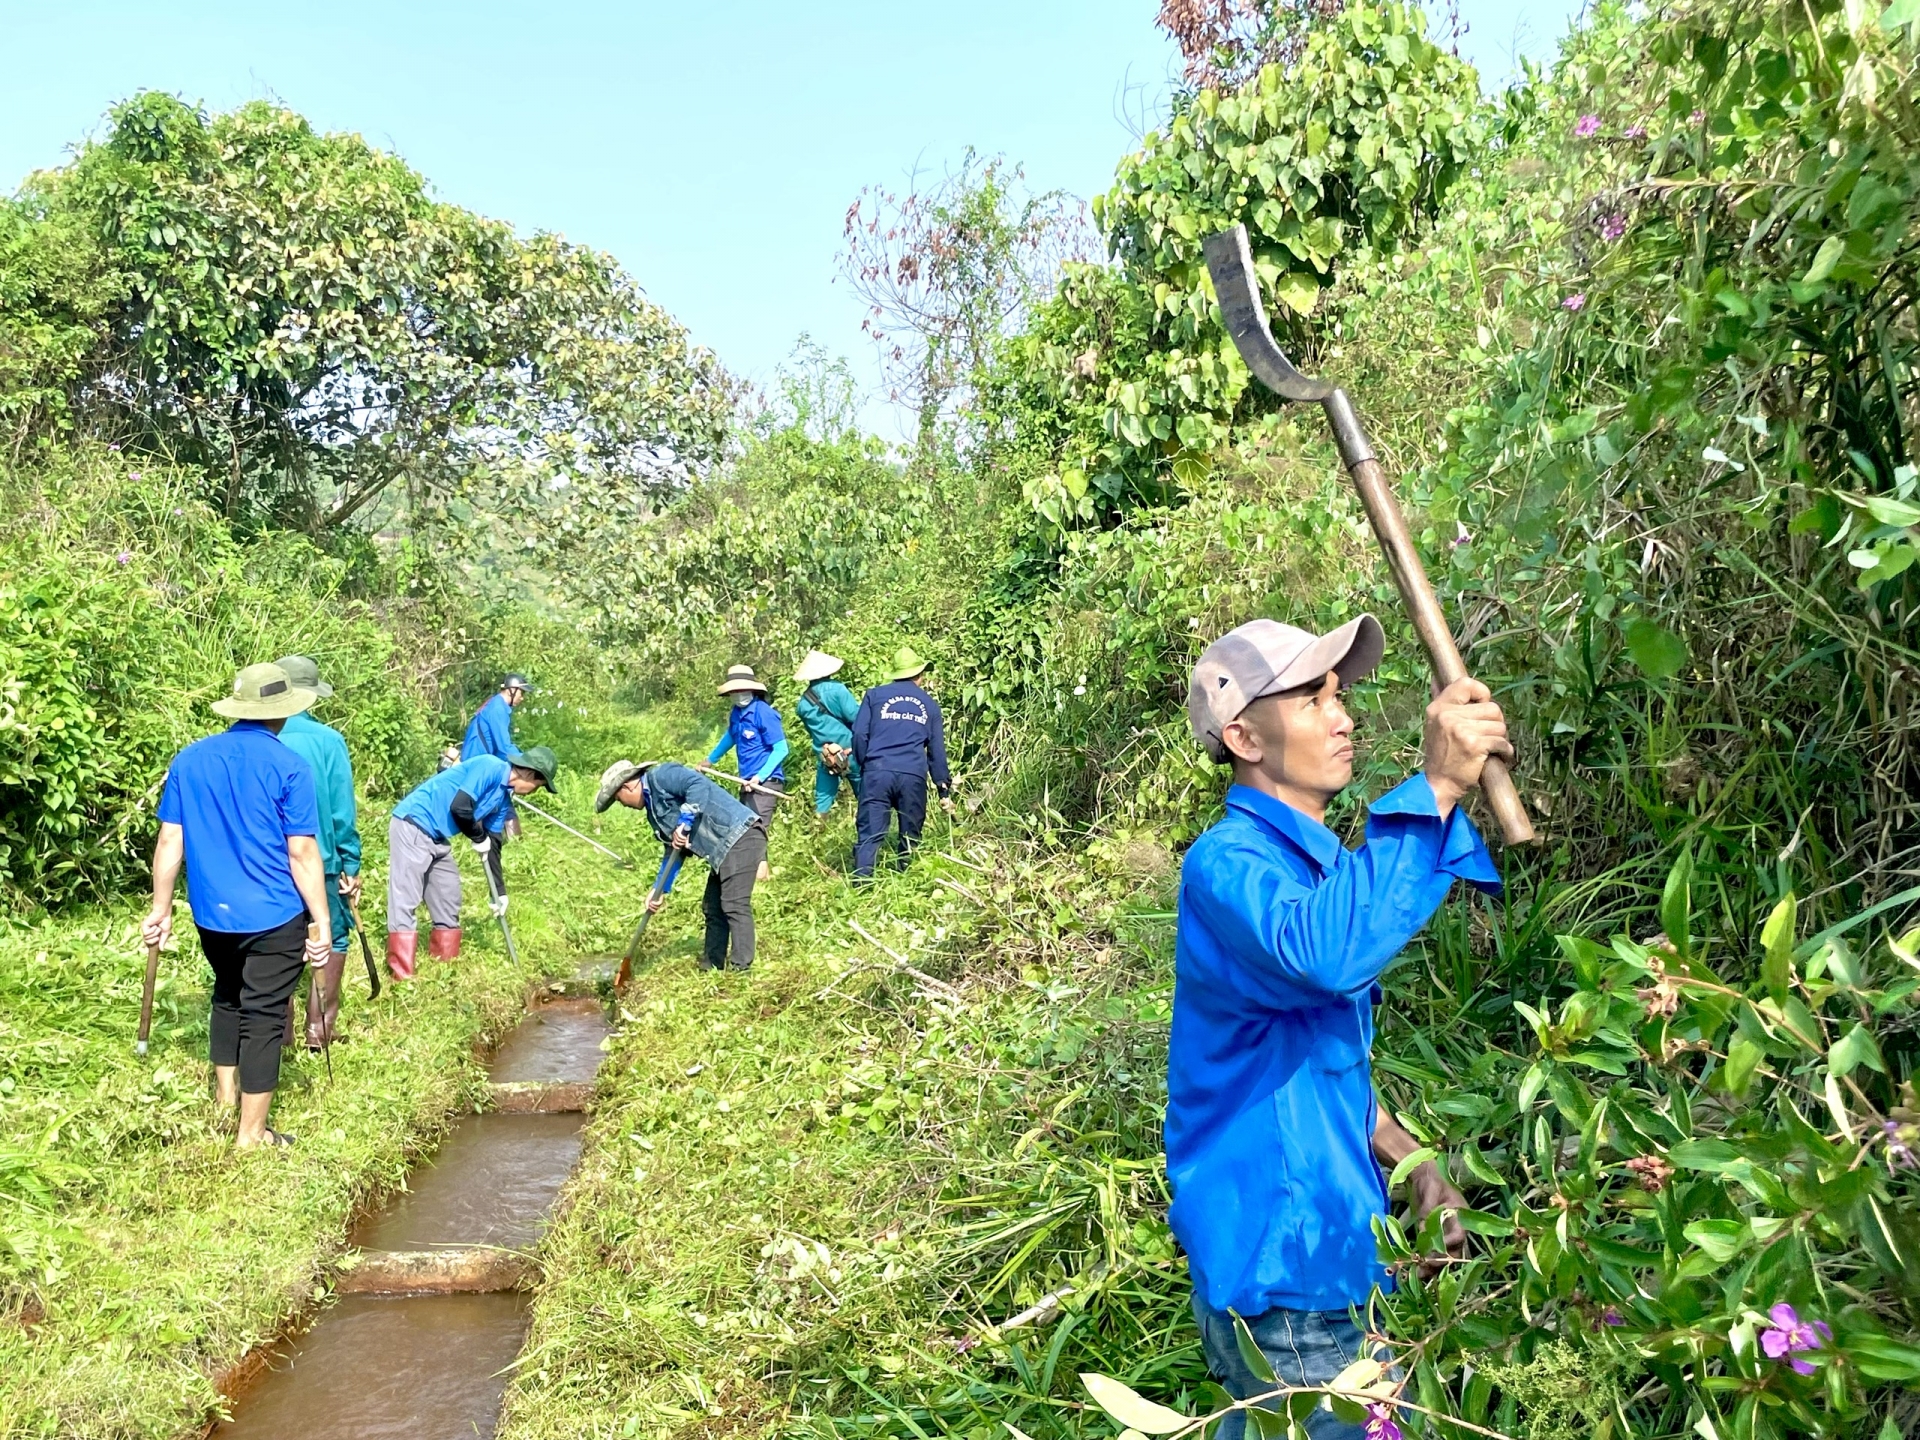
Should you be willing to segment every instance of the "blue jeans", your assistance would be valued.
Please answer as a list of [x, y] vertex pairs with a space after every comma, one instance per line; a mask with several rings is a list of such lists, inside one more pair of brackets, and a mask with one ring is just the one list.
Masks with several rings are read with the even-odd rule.
[[[1315, 1312], [1274, 1309], [1245, 1318], [1260, 1351], [1265, 1355], [1280, 1384], [1298, 1386], [1327, 1384], [1363, 1353], [1364, 1333], [1344, 1311]], [[1210, 1373], [1238, 1400], [1270, 1392], [1275, 1386], [1255, 1375], [1240, 1355], [1231, 1314], [1211, 1308], [1196, 1287], [1192, 1303]], [[1304, 1423], [1311, 1440], [1364, 1440], [1364, 1425], [1343, 1421], [1326, 1409], [1316, 1409]], [[1246, 1419], [1238, 1411], [1221, 1422], [1216, 1440], [1243, 1440]]]

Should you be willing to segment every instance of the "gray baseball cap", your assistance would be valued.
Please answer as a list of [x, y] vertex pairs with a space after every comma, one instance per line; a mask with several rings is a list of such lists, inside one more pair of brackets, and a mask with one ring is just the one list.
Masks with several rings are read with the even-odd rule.
[[1364, 614], [1321, 637], [1269, 619], [1256, 620], [1237, 627], [1208, 646], [1193, 669], [1187, 703], [1194, 736], [1217, 764], [1228, 758], [1222, 739], [1223, 728], [1256, 699], [1322, 680], [1328, 671], [1336, 671], [1344, 685], [1371, 674], [1384, 653], [1384, 633], [1375, 616]]

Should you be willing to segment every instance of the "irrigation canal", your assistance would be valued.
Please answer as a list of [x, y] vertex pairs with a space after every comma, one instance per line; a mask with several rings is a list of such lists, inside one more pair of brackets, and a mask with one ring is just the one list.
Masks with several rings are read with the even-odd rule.
[[460, 1120], [404, 1190], [354, 1228], [357, 1257], [336, 1280], [337, 1300], [308, 1331], [274, 1349], [232, 1398], [234, 1418], [212, 1432], [220, 1440], [297, 1436], [302, 1440], [470, 1440], [493, 1436], [512, 1364], [527, 1337], [530, 1252], [581, 1150], [582, 1115], [608, 1030], [598, 1002], [575, 998], [538, 1005], [496, 1049], [490, 1069], [495, 1108]]

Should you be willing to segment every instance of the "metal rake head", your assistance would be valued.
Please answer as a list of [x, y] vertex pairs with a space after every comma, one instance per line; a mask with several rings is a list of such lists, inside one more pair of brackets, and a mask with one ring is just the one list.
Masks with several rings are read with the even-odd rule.
[[1336, 388], [1331, 382], [1304, 376], [1294, 367], [1274, 339], [1262, 301], [1247, 232], [1243, 224], [1207, 237], [1203, 248], [1227, 330], [1243, 360], [1265, 387], [1289, 402], [1324, 401]]

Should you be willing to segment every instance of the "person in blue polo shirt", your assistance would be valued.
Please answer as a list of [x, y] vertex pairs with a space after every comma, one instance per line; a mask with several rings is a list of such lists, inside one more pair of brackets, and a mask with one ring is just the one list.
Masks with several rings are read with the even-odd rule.
[[[732, 666], [717, 692], [732, 699], [727, 728], [706, 760], [714, 767], [729, 750], [735, 751], [741, 785], [741, 802], [756, 814], [769, 832], [779, 797], [784, 791], [784, 762], [790, 750], [779, 713], [764, 699], [768, 691], [749, 665]], [[764, 858], [755, 877], [764, 882], [770, 875]]]
[[177, 754], [169, 767], [158, 807], [160, 830], [152, 863], [152, 907], [142, 923], [143, 940], [152, 947], [171, 941], [174, 889], [184, 860], [190, 907], [204, 954], [214, 974], [208, 1034], [218, 1103], [222, 1108], [239, 1105], [236, 1148], [293, 1141], [267, 1125], [287, 1031], [291, 997], [304, 968], [327, 963], [329, 917], [313, 778], [307, 763], [277, 738], [283, 723], [318, 699], [314, 691], [295, 686], [281, 666], [253, 665], [238, 672], [230, 697], [212, 703], [213, 711], [234, 721], [226, 730], [191, 744]]
[[396, 980], [413, 979], [417, 955], [417, 910], [424, 901], [430, 916], [429, 956], [439, 959], [456, 959], [461, 949], [461, 882], [450, 844], [455, 833], [466, 835], [490, 873], [493, 914], [504, 916], [507, 902], [497, 837], [501, 820], [513, 794], [529, 794], [544, 784], [551, 791], [558, 760], [548, 747], [534, 745], [513, 762], [485, 754], [444, 769], [411, 791], [394, 809], [389, 825], [388, 968]]
[[[1323, 821], [1328, 804], [1353, 778], [1352, 726], [1339, 692], [1377, 666], [1385, 642], [1378, 622], [1366, 615], [1322, 637], [1265, 619], [1243, 625], [1209, 646], [1194, 669], [1188, 694], [1191, 727], [1212, 760], [1233, 766], [1225, 816], [1194, 843], [1182, 864], [1164, 1139], [1173, 1200], [1168, 1220], [1189, 1257], [1194, 1309], [1210, 1369], [1238, 1399], [1272, 1390], [1241, 1358], [1231, 1317], [1241, 1316], [1282, 1384], [1324, 1385], [1358, 1357], [1365, 1336], [1349, 1314], [1394, 1282], [1378, 1261], [1372, 1226], [1389, 1204], [1383, 1168], [1413, 1153], [1416, 1143], [1377, 1102], [1369, 1064], [1380, 975], [1438, 908], [1457, 879], [1497, 892], [1499, 873], [1461, 805], [1490, 755], [1511, 758], [1504, 717], [1485, 686], [1468, 678], [1442, 689], [1425, 713], [1424, 770], [1371, 804], [1364, 844], [1349, 852]], [[1429, 1161], [1410, 1176], [1414, 1215], [1464, 1208], [1463, 1198]], [[1359, 1440], [1363, 1428], [1320, 1409], [1306, 1423], [1313, 1440]], [[1224, 1440], [1240, 1440], [1245, 1419], [1237, 1412], [1221, 1425]], [[1448, 1247], [1464, 1247], [1464, 1232], [1447, 1216]]]

